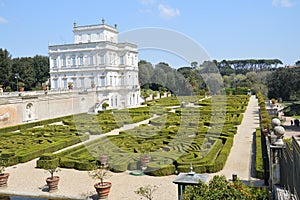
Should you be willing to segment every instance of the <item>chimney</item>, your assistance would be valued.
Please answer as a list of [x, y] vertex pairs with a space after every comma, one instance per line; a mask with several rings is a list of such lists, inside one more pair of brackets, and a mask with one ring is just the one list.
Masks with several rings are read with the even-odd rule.
[[77, 26], [77, 25], [76, 21], [74, 21], [73, 26], [75, 29]]
[[105, 22], [104, 18], [102, 18], [102, 19], [102, 23], [104, 26]]

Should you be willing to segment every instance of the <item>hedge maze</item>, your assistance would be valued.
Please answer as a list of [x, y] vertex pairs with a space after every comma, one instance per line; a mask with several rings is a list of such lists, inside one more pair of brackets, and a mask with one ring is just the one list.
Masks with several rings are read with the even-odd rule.
[[79, 132], [94, 134], [94, 135], [106, 133], [121, 127], [125, 124], [130, 124], [145, 120], [153, 116], [153, 113], [149, 112], [151, 108], [147, 107], [139, 107], [141, 108], [136, 108], [117, 110], [113, 110], [101, 111], [96, 115], [92, 115], [84, 114], [76, 115], [72, 118], [68, 118], [62, 121], [66, 125], [67, 125], [76, 127]]
[[58, 150], [64, 148], [88, 139], [88, 135], [86, 134], [79, 133], [72, 127], [57, 125], [47, 125], [43, 127], [31, 128], [17, 132], [0, 133], [1, 138], [0, 143], [0, 153], [1, 159], [5, 161], [7, 165], [14, 165], [14, 164], [26, 162], [40, 156], [44, 153], [53, 152]]
[[[112, 171], [117, 172], [123, 172], [127, 170], [134, 170], [142, 168], [140, 159], [142, 155], [148, 155], [152, 158], [146, 170], [147, 174], [155, 176], [161, 176], [190, 171], [189, 170], [190, 163], [193, 163], [194, 171], [198, 173], [215, 172], [222, 169], [226, 161], [233, 143], [233, 138], [237, 131], [237, 127], [241, 122], [249, 100], [249, 96], [238, 96], [215, 96], [202, 102], [198, 102], [196, 97], [194, 102], [198, 107], [181, 108], [164, 110], [159, 117], [152, 119], [148, 124], [144, 124], [130, 130], [120, 132], [117, 136], [105, 136], [81, 146], [63, 152], [57, 155], [59, 158], [61, 167], [70, 168], [74, 168], [80, 170], [89, 170], [95, 167], [97, 162], [97, 158], [102, 154], [109, 155], [108, 163]], [[170, 98], [160, 99], [160, 105], [170, 105]], [[149, 116], [153, 106], [158, 104], [154, 104], [145, 108], [145, 116]], [[178, 97], [179, 101], [182, 98]]]
[[[94, 115], [82, 114], [47, 120], [20, 125], [13, 127], [7, 127], [0, 130], [0, 159], [5, 161], [6, 165], [14, 165], [14, 164], [26, 162], [35, 158], [39, 157], [45, 153], [51, 153], [64, 148], [86, 140], [90, 137], [87, 132], [91, 134], [98, 134], [105, 133], [122, 126], [125, 124], [129, 124], [147, 119], [154, 114], [149, 113], [149, 107], [141, 107], [143, 108], [138, 108], [119, 110], [117, 111], [113, 110], [100, 112], [98, 115]], [[54, 122], [63, 122], [63, 125], [48, 125]]]

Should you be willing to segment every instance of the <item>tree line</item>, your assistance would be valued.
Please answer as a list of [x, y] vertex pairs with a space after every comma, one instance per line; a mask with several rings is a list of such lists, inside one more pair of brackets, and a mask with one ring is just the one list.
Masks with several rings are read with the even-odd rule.
[[[215, 94], [220, 93], [222, 88], [229, 88], [235, 93], [240, 88], [248, 88], [255, 92], [260, 91], [266, 96], [277, 99], [281, 98], [284, 100], [300, 100], [300, 60], [296, 61], [294, 68], [275, 67], [283, 63], [278, 59], [249, 59], [245, 60], [238, 60], [206, 61], [200, 64], [196, 62], [192, 62], [190, 66], [187, 66], [176, 69], [172, 68], [168, 63], [162, 62], [155, 65], [142, 59], [139, 63], [139, 82], [142, 87], [144, 95], [150, 95], [144, 92], [148, 90], [161, 91], [169, 91], [176, 95], [191, 95], [192, 93], [201, 94], [208, 92]], [[6, 91], [16, 91], [19, 86], [25, 86], [26, 90], [32, 90], [41, 89], [42, 84], [46, 82], [49, 78], [49, 60], [48, 56], [37, 55], [33, 57], [12, 58], [11, 54], [5, 49], [0, 49], [0, 86]]]
[[41, 89], [42, 84], [46, 82], [49, 78], [49, 60], [48, 56], [44, 56], [38, 55], [31, 57], [12, 58], [11, 54], [5, 49], [0, 49], [0, 84], [3, 89], [8, 92], [11, 91], [16, 91], [18, 87], [25, 87], [26, 90], [32, 90]]

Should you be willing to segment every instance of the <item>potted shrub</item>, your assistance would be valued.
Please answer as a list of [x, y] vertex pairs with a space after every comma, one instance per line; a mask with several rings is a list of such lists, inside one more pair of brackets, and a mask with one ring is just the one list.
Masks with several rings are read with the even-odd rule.
[[106, 108], [110, 105], [108, 103], [104, 102], [102, 105], [102, 109], [105, 110], [106, 110]]
[[57, 190], [58, 188], [58, 183], [60, 179], [60, 177], [58, 176], [54, 176], [54, 173], [59, 171], [59, 168], [57, 167], [55, 168], [49, 168], [48, 170], [51, 175], [50, 177], [46, 178], [46, 182], [49, 189], [49, 192], [53, 192]]
[[19, 91], [22, 92], [25, 90], [25, 83], [21, 82], [19, 82], [18, 85], [19, 87]]
[[101, 181], [97, 183], [94, 186], [98, 195], [99, 200], [100, 199], [104, 199], [108, 198], [108, 197], [112, 183], [110, 182], [104, 182], [104, 178], [106, 178], [110, 176], [110, 174], [108, 170], [108, 167], [104, 165], [100, 165], [97, 169], [94, 170], [89, 172], [89, 174], [93, 179], [97, 179]]
[[71, 91], [73, 88], [73, 82], [68, 82], [68, 87]]
[[0, 188], [7, 187], [8, 177], [9, 177], [9, 173], [4, 173], [5, 169], [5, 165], [3, 161], [1, 161], [0, 164]]
[[95, 88], [96, 85], [95, 84], [93, 80], [91, 83], [91, 87], [94, 88]]
[[98, 161], [99, 165], [101, 165], [106, 166], [107, 164], [108, 156], [104, 154], [102, 154], [101, 156], [100, 154]]
[[45, 91], [47, 90], [47, 85], [48, 84], [44, 83], [42, 85], [42, 90]]
[[54, 172], [55, 173], [61, 170], [58, 168], [59, 164], [59, 161], [55, 154], [49, 153], [44, 153], [37, 162], [37, 166], [38, 168], [42, 168], [46, 170], [50, 173], [51, 176], [46, 178], [46, 182], [49, 189], [49, 192], [53, 192], [57, 190], [58, 188], [59, 176], [54, 176]]

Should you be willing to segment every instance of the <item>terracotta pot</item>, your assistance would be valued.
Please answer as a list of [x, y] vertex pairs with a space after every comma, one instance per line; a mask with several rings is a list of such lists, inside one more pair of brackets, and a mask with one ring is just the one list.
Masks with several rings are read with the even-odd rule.
[[151, 157], [149, 156], [142, 156], [141, 158], [141, 162], [142, 166], [147, 166], [149, 163], [151, 159]]
[[19, 91], [22, 92], [26, 89], [23, 87], [19, 87]]
[[50, 177], [47, 178], [46, 181], [49, 188], [49, 192], [52, 192], [57, 190], [58, 188], [58, 183], [60, 178], [58, 177], [60, 176], [54, 176], [53, 179]]
[[101, 155], [99, 158], [100, 164], [102, 165], [106, 165], [107, 164], [108, 156], [106, 155]]
[[110, 182], [103, 182], [103, 186], [100, 182], [98, 184], [97, 182], [94, 186], [97, 192], [99, 200], [100, 199], [104, 199], [108, 198], [108, 197], [110, 190], [110, 189], [112, 185]]
[[42, 86], [42, 90], [46, 91], [47, 90], [47, 86]]
[[9, 173], [4, 173], [0, 175], [0, 188], [7, 187], [8, 177], [9, 177]]

